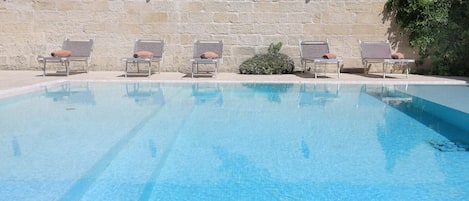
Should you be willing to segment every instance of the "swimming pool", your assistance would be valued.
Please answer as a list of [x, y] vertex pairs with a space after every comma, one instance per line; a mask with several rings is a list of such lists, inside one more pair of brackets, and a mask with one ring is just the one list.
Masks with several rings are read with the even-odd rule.
[[435, 92], [452, 91], [459, 95], [468, 94], [469, 86], [307, 84], [219, 83], [181, 83], [131, 82], [111, 83], [89, 82], [66, 82], [62, 85], [47, 87], [40, 91], [0, 100], [1, 133], [0, 146], [0, 198], [7, 200], [466, 200], [469, 196], [469, 131], [465, 123], [469, 116], [463, 105], [453, 108], [439, 102]]

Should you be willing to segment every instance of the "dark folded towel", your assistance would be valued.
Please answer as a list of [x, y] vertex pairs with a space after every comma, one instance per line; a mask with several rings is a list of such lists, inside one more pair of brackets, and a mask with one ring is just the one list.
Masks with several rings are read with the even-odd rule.
[[151, 58], [153, 57], [153, 53], [148, 51], [140, 51], [136, 52], [133, 56], [135, 58]]
[[68, 50], [57, 50], [53, 52], [52, 51], [51, 56], [56, 57], [67, 57], [71, 56], [71, 54], [72, 52]]
[[335, 59], [336, 57], [336, 55], [332, 53], [327, 53], [323, 55], [323, 58], [326, 59]]
[[218, 58], [218, 54], [217, 54], [213, 52], [207, 51], [209, 52], [204, 52], [200, 57], [203, 59], [214, 59]]
[[392, 59], [404, 59], [404, 55], [402, 53], [398, 52], [392, 54]]

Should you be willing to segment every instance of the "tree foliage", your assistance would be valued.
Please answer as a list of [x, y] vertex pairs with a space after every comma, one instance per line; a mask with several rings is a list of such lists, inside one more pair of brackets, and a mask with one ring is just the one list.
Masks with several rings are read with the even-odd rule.
[[390, 20], [394, 20], [400, 27], [402, 33], [408, 35], [410, 46], [418, 48], [421, 59], [429, 58], [432, 62], [432, 66], [431, 74], [448, 75], [460, 75], [469, 76], [469, 58], [467, 55], [469, 52], [469, 1], [465, 0], [388, 0], [385, 5], [385, 12]]

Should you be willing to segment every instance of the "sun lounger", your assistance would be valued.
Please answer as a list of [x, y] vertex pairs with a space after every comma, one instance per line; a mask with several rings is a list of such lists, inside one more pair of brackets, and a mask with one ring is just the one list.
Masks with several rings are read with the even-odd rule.
[[[191, 77], [193, 78], [195, 74], [200, 74], [199, 68], [199, 64], [204, 64], [214, 65], [214, 76], [218, 75], [218, 64], [223, 61], [223, 41], [201, 40], [194, 42], [193, 57], [191, 60], [192, 66]], [[205, 71], [207, 73], [211, 71]]]
[[[71, 64], [77, 62], [84, 62], [83, 72], [88, 72], [88, 68], [91, 62], [91, 58], [93, 47], [94, 42], [92, 39], [88, 40], [74, 40], [66, 39], [63, 43], [61, 51], [56, 51], [51, 53], [51, 56], [38, 56], [37, 60], [43, 63], [43, 76], [47, 75], [46, 72], [47, 63], [62, 63], [65, 67], [67, 77], [70, 73], [71, 68]], [[53, 54], [60, 52], [62, 53], [58, 55]], [[64, 52], [68, 52], [68, 54], [61, 54]]]
[[165, 40], [136, 40], [134, 47], [134, 52], [133, 57], [125, 58], [123, 60], [125, 63], [125, 77], [127, 77], [129, 70], [129, 64], [136, 64], [137, 68], [137, 72], [140, 72], [140, 68], [139, 63], [148, 63], [148, 76], [151, 76], [152, 72], [152, 62], [157, 62], [158, 66], [158, 74], [161, 70], [160, 63], [162, 59], [164, 50]]
[[342, 62], [342, 60], [329, 56], [334, 56], [330, 52], [329, 48], [329, 44], [327, 40], [325, 41], [299, 41], [301, 62], [303, 67], [303, 72], [305, 72], [308, 63], [313, 63], [313, 72], [316, 79], [318, 72], [318, 64], [323, 64], [324, 68], [324, 74], [326, 74], [328, 64], [336, 64], [337, 76], [340, 79], [340, 65]]
[[409, 63], [413, 63], [416, 61], [412, 59], [393, 59], [392, 56], [391, 47], [389, 41], [379, 42], [369, 42], [359, 41], [360, 45], [361, 54], [362, 62], [364, 66], [364, 72], [365, 74], [369, 73], [369, 70], [371, 63], [382, 63], [383, 78], [386, 78], [386, 74], [388, 66], [396, 64], [401, 64], [405, 66], [406, 78], [408, 78], [408, 74], [410, 70]]

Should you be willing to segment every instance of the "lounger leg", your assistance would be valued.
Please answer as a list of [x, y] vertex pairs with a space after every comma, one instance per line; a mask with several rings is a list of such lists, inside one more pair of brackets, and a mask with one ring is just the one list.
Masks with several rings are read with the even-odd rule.
[[365, 60], [365, 62], [363, 62], [364, 68], [364, 74], [367, 74], [367, 70], [368, 64]]
[[194, 63], [192, 63], [191, 74], [192, 79], [194, 76]]
[[217, 77], [218, 71], [218, 62], [216, 62], [215, 65], [215, 77]]
[[70, 70], [70, 65], [68, 60], [64, 61], [65, 62], [66, 74], [68, 78]]
[[46, 73], [46, 63], [47, 63], [46, 59], [44, 59], [43, 64], [44, 65], [43, 68], [43, 77], [45, 77]]
[[322, 64], [324, 65], [324, 72], [323, 70], [324, 76], [327, 76], [327, 63]]
[[383, 61], [383, 78], [387, 77], [386, 76], [386, 65]]
[[157, 66], [158, 64], [158, 72], [160, 75], [161, 71], [161, 64], [160, 63], [162, 62], [158, 61]]
[[317, 77], [317, 63], [316, 62], [312, 65], [315, 65], [313, 66], [314, 68], [314, 75], [316, 79]]
[[125, 68], [125, 78], [127, 78], [128, 68], [128, 61], [126, 61]]
[[303, 60], [301, 60], [301, 64], [303, 68], [303, 73], [305, 73], [306, 69], [306, 62]]
[[340, 77], [340, 62], [337, 62], [337, 73], [339, 79]]
[[405, 64], [406, 68], [406, 79], [408, 79], [409, 68], [407, 64]]
[[67, 77], [69, 74], [70, 70], [67, 69], [71, 69], [72, 66], [71, 66], [69, 62], [68, 67], [66, 61], [64, 61], [64, 62], [66, 69]]
[[151, 62], [149, 62], [149, 64], [148, 77], [152, 76], [151, 75]]

